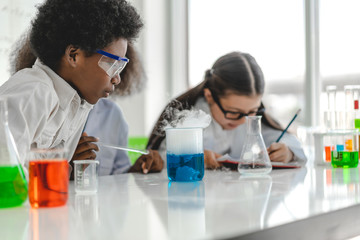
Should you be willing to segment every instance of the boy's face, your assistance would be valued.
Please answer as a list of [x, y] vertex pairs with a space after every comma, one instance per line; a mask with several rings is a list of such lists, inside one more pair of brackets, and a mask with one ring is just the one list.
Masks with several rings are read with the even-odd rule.
[[[71, 82], [78, 91], [80, 96], [84, 99], [91, 104], [95, 104], [99, 99], [104, 97], [108, 97], [114, 90], [115, 85], [119, 84], [121, 80], [119, 74], [117, 74], [111, 78], [105, 71], [105, 70], [98, 65], [99, 60], [104, 55], [97, 53], [89, 57], [85, 57], [82, 53], [77, 61], [77, 65], [73, 72], [75, 76]], [[127, 50], [127, 40], [122, 38], [114, 41], [102, 50], [114, 55], [121, 57], [125, 57]]]

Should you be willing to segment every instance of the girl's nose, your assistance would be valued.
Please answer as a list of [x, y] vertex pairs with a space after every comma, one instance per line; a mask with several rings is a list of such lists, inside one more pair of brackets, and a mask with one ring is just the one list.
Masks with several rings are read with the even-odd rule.
[[111, 83], [114, 85], [118, 85], [121, 81], [121, 79], [120, 74], [117, 74], [111, 79]]

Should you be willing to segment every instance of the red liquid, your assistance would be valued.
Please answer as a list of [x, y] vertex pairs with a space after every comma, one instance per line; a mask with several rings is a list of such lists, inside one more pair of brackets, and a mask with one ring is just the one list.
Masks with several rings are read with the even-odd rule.
[[331, 151], [335, 150], [335, 146], [326, 146], [324, 147], [325, 151], [325, 158], [326, 162], [331, 162]]
[[69, 171], [68, 163], [66, 159], [62, 160], [54, 160], [40, 160], [30, 161], [29, 172], [29, 199], [30, 203], [33, 208], [46, 207], [52, 207], [65, 205], [67, 201], [68, 195]]
[[325, 148], [325, 158], [326, 162], [331, 162], [331, 148], [332, 147], [328, 146], [323, 147]]

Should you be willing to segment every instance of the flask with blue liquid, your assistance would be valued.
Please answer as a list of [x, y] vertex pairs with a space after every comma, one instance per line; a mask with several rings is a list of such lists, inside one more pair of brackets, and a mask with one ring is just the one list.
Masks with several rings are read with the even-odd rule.
[[170, 181], [199, 181], [203, 179], [204, 173], [204, 162], [203, 139], [203, 128], [167, 128], [166, 131], [167, 164], [167, 169], [168, 177]]

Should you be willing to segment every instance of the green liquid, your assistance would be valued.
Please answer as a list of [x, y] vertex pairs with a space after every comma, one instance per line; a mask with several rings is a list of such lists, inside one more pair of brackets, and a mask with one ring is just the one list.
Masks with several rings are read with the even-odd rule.
[[358, 151], [332, 151], [331, 154], [331, 162], [332, 166], [336, 168], [340, 167], [345, 168], [354, 168], [358, 166], [359, 158]]
[[354, 122], [355, 124], [355, 128], [360, 128], [360, 119], [355, 119]]
[[27, 198], [28, 194], [27, 182], [23, 179], [22, 174], [17, 166], [0, 166], [0, 208], [4, 208], [18, 206], [22, 204]]

